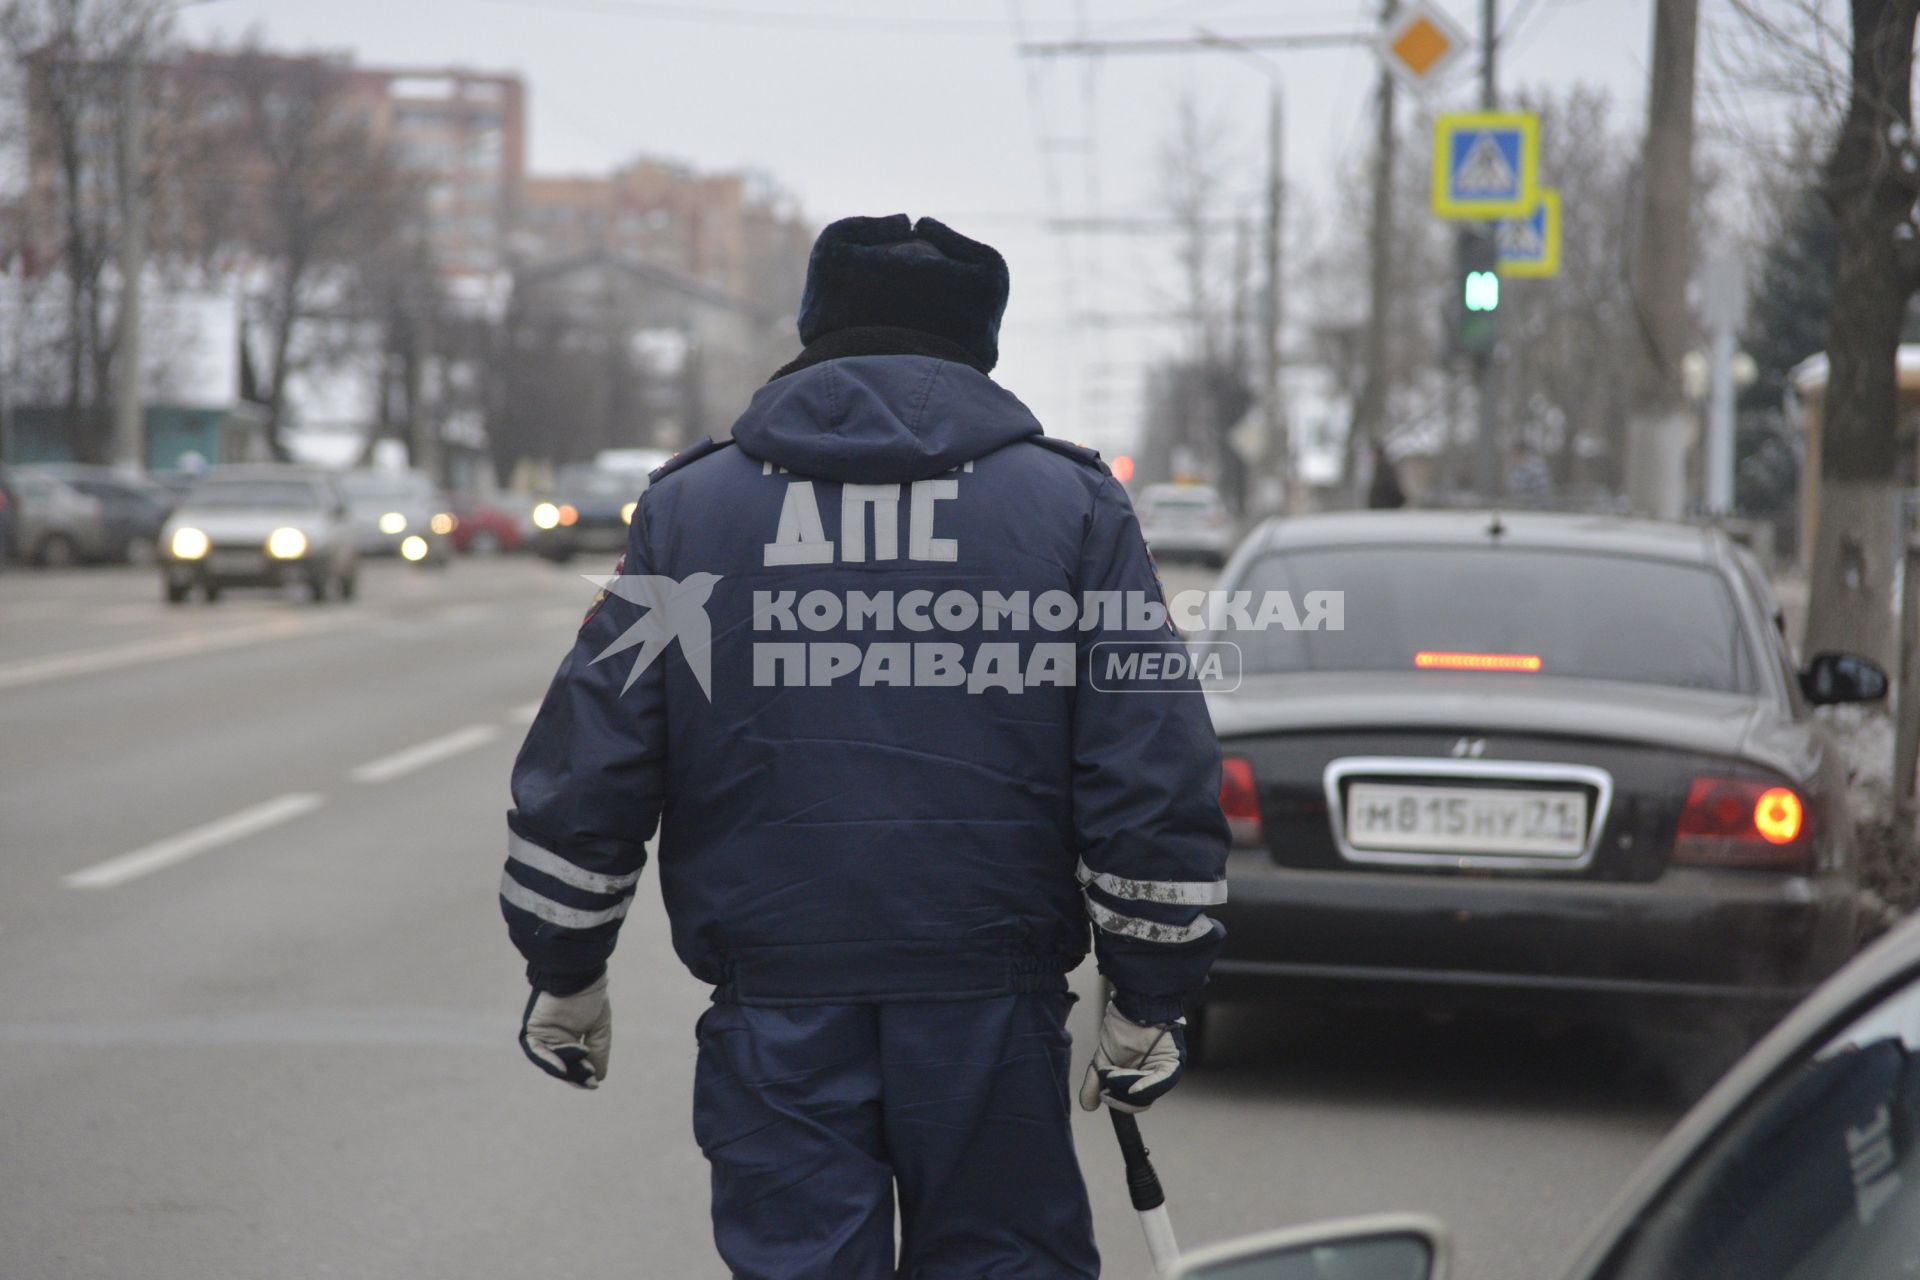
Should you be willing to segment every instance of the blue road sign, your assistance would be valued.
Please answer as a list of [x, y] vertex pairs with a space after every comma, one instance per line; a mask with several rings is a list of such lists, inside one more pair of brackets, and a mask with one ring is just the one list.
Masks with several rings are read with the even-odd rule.
[[1561, 253], [1561, 220], [1559, 194], [1555, 189], [1541, 188], [1536, 206], [1525, 215], [1499, 222], [1496, 232], [1500, 272], [1506, 276], [1544, 278], [1558, 274]]
[[1432, 212], [1443, 218], [1481, 220], [1521, 216], [1529, 212], [1537, 201], [1538, 163], [1538, 121], [1533, 114], [1519, 112], [1480, 112], [1443, 115], [1436, 118], [1432, 172]]

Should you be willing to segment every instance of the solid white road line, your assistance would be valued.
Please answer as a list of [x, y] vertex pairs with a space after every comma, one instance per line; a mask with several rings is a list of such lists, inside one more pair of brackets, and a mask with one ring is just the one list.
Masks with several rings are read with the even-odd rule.
[[328, 618], [314, 618], [295, 623], [282, 620], [255, 626], [236, 626], [218, 631], [185, 634], [0, 665], [0, 689], [42, 682], [48, 680], [142, 665], [151, 662], [278, 640], [293, 639], [351, 624], [355, 620], [343, 614]]
[[484, 745], [499, 736], [500, 728], [477, 723], [351, 769], [349, 776], [361, 783], [384, 783], [458, 754]]
[[320, 807], [324, 797], [311, 793], [290, 793], [251, 808], [65, 876], [61, 883], [70, 889], [109, 889], [177, 864], [205, 852], [249, 836], [308, 813]]

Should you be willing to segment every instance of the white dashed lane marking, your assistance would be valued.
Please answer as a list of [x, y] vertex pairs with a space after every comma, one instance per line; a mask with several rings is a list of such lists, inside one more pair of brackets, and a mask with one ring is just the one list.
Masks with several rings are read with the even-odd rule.
[[385, 783], [454, 756], [487, 744], [499, 736], [501, 729], [495, 725], [477, 724], [465, 727], [353, 768], [349, 776], [358, 782], [373, 784]]
[[323, 796], [311, 793], [291, 793], [65, 876], [61, 882], [70, 889], [110, 889], [180, 863], [198, 855], [245, 838], [316, 810], [323, 804]]

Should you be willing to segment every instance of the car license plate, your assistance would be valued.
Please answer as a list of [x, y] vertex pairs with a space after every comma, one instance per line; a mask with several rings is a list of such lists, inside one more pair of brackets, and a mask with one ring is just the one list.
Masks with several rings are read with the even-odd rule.
[[253, 551], [214, 551], [209, 558], [208, 566], [216, 575], [249, 576], [262, 573], [265, 561], [261, 554]]
[[1585, 848], [1588, 823], [1588, 796], [1582, 789], [1470, 787], [1394, 784], [1355, 780], [1348, 785], [1345, 813], [1347, 844], [1360, 851], [1522, 855], [1578, 859]]

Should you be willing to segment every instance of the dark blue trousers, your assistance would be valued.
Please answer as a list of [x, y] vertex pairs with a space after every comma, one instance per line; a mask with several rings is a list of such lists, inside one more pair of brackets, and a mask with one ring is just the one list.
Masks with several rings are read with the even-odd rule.
[[[700, 1020], [694, 1111], [695, 1134], [712, 1167], [712, 1210], [718, 1251], [739, 1280], [1094, 1280], [1099, 1270], [1086, 1191], [1070, 1137], [1068, 994], [1041, 993], [962, 1001], [787, 1007], [716, 1004]], [[896, 1263], [894, 1205], [897, 1194], [901, 1237]]]

